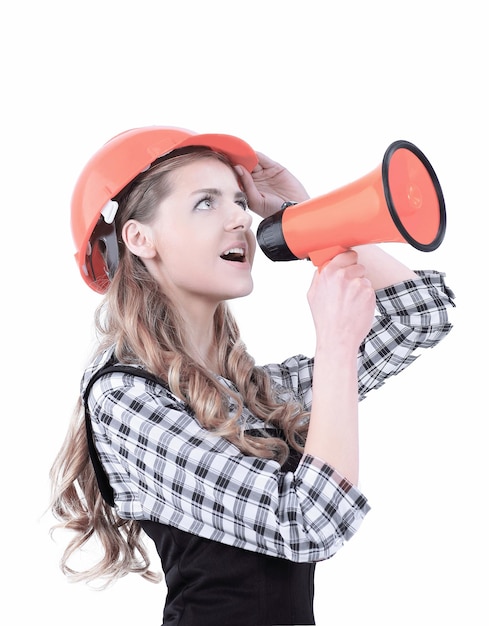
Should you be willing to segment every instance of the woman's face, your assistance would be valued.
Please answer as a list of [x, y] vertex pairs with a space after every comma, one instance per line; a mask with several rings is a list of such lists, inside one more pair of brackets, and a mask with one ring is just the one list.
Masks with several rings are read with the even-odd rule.
[[206, 303], [214, 306], [221, 301], [248, 295], [253, 289], [251, 271], [256, 245], [254, 234], [250, 230], [252, 218], [247, 208], [246, 197], [239, 186], [233, 169], [215, 158], [202, 158], [170, 173], [172, 192], [161, 203], [156, 218], [149, 227], [150, 231], [149, 237], [154, 247], [155, 254], [147, 264], [150, 271], [162, 287], [176, 301], [187, 307]]

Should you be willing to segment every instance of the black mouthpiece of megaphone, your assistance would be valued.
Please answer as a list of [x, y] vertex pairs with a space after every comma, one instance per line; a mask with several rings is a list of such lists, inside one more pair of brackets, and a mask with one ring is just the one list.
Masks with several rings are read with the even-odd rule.
[[339, 253], [355, 246], [371, 243], [399, 242], [408, 243], [419, 250], [427, 252], [436, 250], [444, 239], [446, 227], [446, 215], [444, 199], [438, 179], [430, 163], [423, 153], [410, 142], [399, 140], [389, 146], [380, 165], [371, 173], [347, 185], [327, 194], [285, 208], [260, 222], [257, 231], [258, 244], [267, 257], [274, 261], [286, 261], [300, 259], [310, 259], [317, 267], [321, 267]]

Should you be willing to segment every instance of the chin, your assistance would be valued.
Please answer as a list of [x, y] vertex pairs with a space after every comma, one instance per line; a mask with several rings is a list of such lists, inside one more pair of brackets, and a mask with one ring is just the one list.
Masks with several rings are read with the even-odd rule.
[[229, 294], [228, 298], [227, 299], [229, 300], [241, 298], [245, 297], [249, 295], [253, 292], [254, 286], [252, 282], [251, 284], [238, 290], [233, 294]]

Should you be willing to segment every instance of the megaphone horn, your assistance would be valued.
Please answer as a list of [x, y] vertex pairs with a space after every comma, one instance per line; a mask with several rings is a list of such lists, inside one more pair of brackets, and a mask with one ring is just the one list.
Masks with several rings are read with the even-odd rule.
[[419, 250], [427, 252], [436, 250], [444, 239], [446, 227], [446, 213], [443, 195], [438, 179], [428, 159], [416, 146], [407, 141], [399, 140], [389, 146], [380, 165], [369, 174], [347, 185], [329, 193], [285, 208], [260, 222], [257, 231], [257, 241], [265, 255], [273, 261], [286, 261], [300, 259], [310, 259], [316, 267], [321, 267], [339, 253], [355, 246], [371, 243], [399, 242], [408, 243]]

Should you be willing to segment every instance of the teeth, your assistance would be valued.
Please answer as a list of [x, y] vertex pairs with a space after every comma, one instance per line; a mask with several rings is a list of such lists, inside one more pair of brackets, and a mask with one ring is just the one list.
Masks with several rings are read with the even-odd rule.
[[222, 256], [225, 256], [231, 254], [235, 254], [239, 255], [244, 256], [244, 249], [242, 248], [232, 248], [224, 252]]
[[245, 252], [244, 248], [239, 247], [235, 247], [227, 250], [221, 256], [222, 259], [229, 261], [244, 262], [245, 256]]

